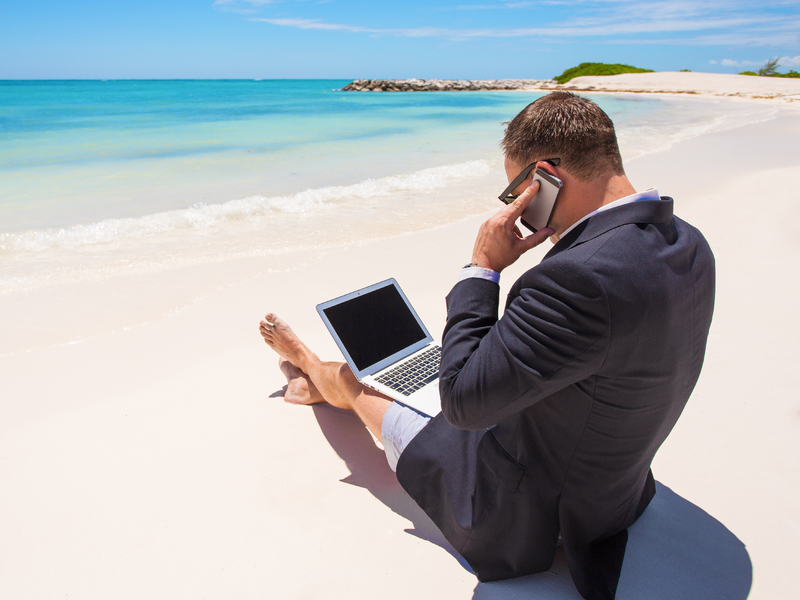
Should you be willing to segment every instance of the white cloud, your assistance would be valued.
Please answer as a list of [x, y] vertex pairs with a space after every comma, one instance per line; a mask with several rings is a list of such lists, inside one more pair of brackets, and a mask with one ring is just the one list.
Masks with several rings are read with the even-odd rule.
[[251, 14], [255, 13], [257, 8], [263, 6], [274, 3], [281, 0], [215, 0], [213, 6], [223, 11], [238, 12], [244, 14]]
[[283, 1], [281, 0], [214, 0], [213, 7], [217, 10], [223, 12], [230, 12], [248, 16], [258, 14], [259, 10], [268, 5]]
[[[457, 28], [426, 26], [402, 28], [381, 27], [370, 24], [335, 23], [307, 17], [287, 18], [251, 17], [251, 19], [278, 26], [312, 30], [324, 30], [406, 37], [441, 37], [455, 40], [520, 37], [547, 39], [591, 37], [617, 44], [675, 44], [743, 46], [774, 46], [795, 44], [798, 39], [797, 32], [800, 28], [800, 15], [775, 13], [769, 9], [797, 6], [796, 0], [763, 0], [756, 11], [747, 0], [568, 0], [569, 4], [582, 7], [576, 16], [560, 23], [545, 22], [534, 18], [535, 27], [500, 28]], [[461, 10], [501, 9], [510, 11], [536, 8], [546, 11], [546, 5], [565, 4], [567, 0], [509, 0], [494, 2], [485, 2], [452, 7]], [[230, 10], [247, 5], [239, 11], [253, 13], [256, 6], [273, 2], [278, 0], [215, 0], [222, 10]], [[531, 22], [531, 19], [516, 19], [517, 23]]]
[[329, 30], [341, 30], [353, 32], [358, 32], [377, 33], [385, 30], [378, 30], [361, 27], [342, 24], [325, 23], [315, 19], [289, 18], [280, 18], [276, 19], [264, 18], [253, 18], [252, 21], [259, 21], [269, 23], [274, 25], [304, 29]]
[[747, 46], [779, 46], [794, 45], [798, 42], [796, 33], [791, 31], [781, 32], [764, 28], [759, 32], [733, 31], [729, 33], [695, 35], [689, 38], [663, 39], [655, 38], [636, 40], [636, 43], [676, 44], [685, 45], [710, 46], [742, 47]]
[[452, 37], [460, 35], [458, 31], [442, 28], [426, 27], [399, 29], [375, 28], [344, 24], [323, 22], [317, 19], [287, 18], [272, 19], [268, 18], [254, 17], [249, 20], [264, 22], [280, 26], [293, 27], [301, 29], [324, 30], [339, 30], [360, 33], [395, 35], [407, 37]]
[[[738, 61], [730, 59], [724, 59], [720, 61], [721, 65], [729, 67], [762, 67], [769, 59], [758, 61], [748, 60]], [[778, 59], [779, 67], [789, 67], [800, 66], [800, 55], [792, 57], [788, 56], [781, 57]], [[715, 64], [718, 62], [713, 60], [712, 59], [711, 64]]]
[[715, 60], [710, 60], [709, 63], [712, 64], [717, 64], [717, 61]]
[[525, 1], [503, 2], [492, 4], [486, 4], [462, 5], [454, 7], [457, 10], [491, 10], [498, 9], [503, 10], [536, 7], [540, 8], [544, 5], [566, 4], [568, 0], [542, 0], [538, 1], [530, 0]]
[[765, 61], [749, 61], [747, 60], [743, 61], [739, 61], [728, 59], [721, 60], [721, 66], [736, 67], [755, 66], [759, 66], [763, 65]]
[[[647, 20], [641, 19], [616, 24], [600, 22], [596, 19], [574, 20], [570, 24], [558, 25], [544, 25], [540, 27], [507, 29], [456, 29], [436, 27], [396, 28], [376, 28], [337, 23], [327, 23], [317, 19], [289, 18], [276, 19], [264, 18], [254, 18], [251, 20], [266, 22], [275, 25], [311, 29], [339, 30], [411, 37], [444, 37], [462, 39], [472, 38], [517, 37], [580, 37], [587, 36], [612, 38], [616, 36], [646, 33], [688, 33], [711, 29], [738, 28], [749, 28], [768, 25], [778, 25], [777, 20], [763, 17], [713, 18], [705, 19], [673, 19]], [[682, 43], [692, 43], [684, 38], [676, 41]], [[720, 43], [716, 39], [706, 43]], [[775, 39], [773, 35], [766, 39]]]

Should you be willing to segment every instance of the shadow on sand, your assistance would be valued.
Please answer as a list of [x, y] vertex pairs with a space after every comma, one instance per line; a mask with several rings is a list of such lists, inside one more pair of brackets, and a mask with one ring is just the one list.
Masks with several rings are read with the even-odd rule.
[[[662, 599], [744, 600], [748, 596], [752, 580], [752, 566], [744, 544], [723, 525], [707, 513], [657, 482], [657, 494], [645, 513], [629, 530], [629, 539], [617, 596], [619, 600]], [[314, 405], [313, 410], [321, 430], [332, 447], [345, 462], [351, 473], [343, 482], [364, 488], [395, 512], [412, 522], [415, 527], [405, 532], [440, 546], [448, 552], [468, 571], [468, 566], [425, 514], [403, 490], [387, 463], [384, 454], [374, 443], [372, 437], [353, 413], [325, 405]], [[581, 600], [571, 578], [563, 552], [559, 547], [553, 566], [547, 572], [510, 580], [476, 585], [473, 598], [477, 600], [504, 600], [536, 598], [546, 600]]]
[[[752, 566], [744, 544], [721, 523], [700, 508], [673, 492], [670, 488], [656, 481], [657, 493], [642, 517], [630, 528], [625, 558], [616, 598], [620, 600], [672, 600], [678, 598], [690, 600], [744, 600], [748, 596], [752, 581]], [[548, 572], [507, 581], [476, 585], [473, 598], [483, 600], [506, 600], [520, 598], [582, 600], [572, 582], [563, 552], [559, 548], [553, 565]]]

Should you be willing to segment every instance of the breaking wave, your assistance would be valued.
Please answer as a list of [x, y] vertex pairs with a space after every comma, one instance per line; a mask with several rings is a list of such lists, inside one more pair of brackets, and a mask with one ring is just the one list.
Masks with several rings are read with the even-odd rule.
[[457, 182], [486, 175], [493, 169], [489, 160], [475, 160], [462, 163], [425, 169], [410, 174], [363, 180], [357, 184], [309, 189], [292, 195], [268, 197], [257, 195], [218, 204], [197, 204], [189, 208], [156, 213], [136, 218], [114, 218], [92, 223], [60, 228], [34, 230], [25, 232], [0, 234], [0, 250], [7, 252], [40, 252], [55, 248], [71, 249], [100, 244], [109, 244], [139, 238], [146, 238], [183, 230], [198, 230], [209, 229], [230, 221], [257, 220], [267, 216], [298, 215], [346, 206], [357, 206], [362, 202], [401, 193], [423, 192], [447, 187]]

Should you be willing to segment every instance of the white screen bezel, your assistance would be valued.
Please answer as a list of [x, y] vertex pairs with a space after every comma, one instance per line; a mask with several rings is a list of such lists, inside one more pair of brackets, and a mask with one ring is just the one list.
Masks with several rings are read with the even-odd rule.
[[[317, 305], [316, 309], [335, 341], [357, 379], [361, 380], [365, 377], [372, 375], [423, 348], [434, 340], [395, 279], [391, 278], [383, 281]], [[335, 306], [357, 297], [388, 286], [394, 286], [398, 292], [425, 335], [423, 339], [403, 349], [376, 363], [360, 370], [356, 366], [354, 361], [350, 355], [325, 314], [325, 309]]]

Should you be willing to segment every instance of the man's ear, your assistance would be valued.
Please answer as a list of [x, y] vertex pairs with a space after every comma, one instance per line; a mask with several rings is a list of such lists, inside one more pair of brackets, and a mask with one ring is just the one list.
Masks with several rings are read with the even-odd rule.
[[549, 163], [545, 161], [539, 161], [537, 164], [536, 169], [540, 169], [544, 171], [553, 176], [558, 177], [555, 168]]

